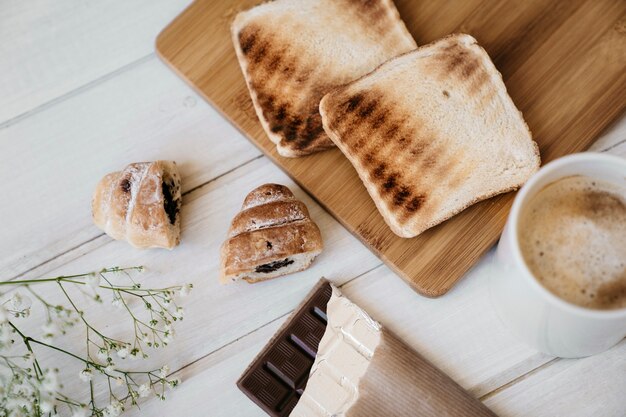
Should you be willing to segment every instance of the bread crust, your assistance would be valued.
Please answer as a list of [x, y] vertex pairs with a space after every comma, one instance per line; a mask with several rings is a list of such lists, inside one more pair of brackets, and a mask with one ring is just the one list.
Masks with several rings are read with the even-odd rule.
[[326, 132], [354, 166], [379, 211], [394, 233], [409, 239], [446, 220], [479, 201], [520, 187], [539, 167], [540, 161], [538, 148], [523, 118], [508, 95], [501, 76], [486, 53], [470, 35], [458, 34], [449, 36], [388, 61], [370, 73], [330, 92], [321, 100], [320, 111]]
[[293, 255], [309, 252], [321, 252], [322, 248], [321, 234], [318, 227], [311, 220], [302, 220], [281, 225], [242, 233], [227, 240], [222, 248], [222, 254], [223, 282], [228, 282], [227, 276], [249, 272], [253, 272], [258, 265], [268, 264], [286, 259]]
[[[243, 278], [249, 282], [257, 282], [265, 279], [259, 276], [257, 267], [287, 260], [293, 262], [294, 255], [309, 254], [313, 258], [322, 251], [323, 245], [320, 230], [310, 218], [308, 210], [304, 204], [296, 199], [288, 188], [278, 184], [265, 184], [250, 192], [244, 202], [241, 212], [236, 215], [231, 224], [227, 239], [221, 247], [220, 258], [220, 282], [227, 283]], [[309, 265], [310, 261], [301, 265], [294, 265], [288, 270], [292, 272], [304, 269]], [[281, 269], [265, 274], [269, 278], [281, 275]]]
[[285, 157], [299, 157], [334, 147], [333, 143], [324, 132], [318, 108], [319, 101], [326, 92], [367, 72], [393, 56], [417, 48], [415, 42], [402, 21], [392, 0], [376, 0], [365, 2], [345, 0], [307, 0], [296, 2], [289, 0], [278, 0], [262, 4], [237, 15], [231, 26], [233, 44], [257, 115], [269, 139], [277, 145], [278, 154]]
[[227, 236], [232, 237], [242, 233], [279, 225], [283, 222], [288, 223], [308, 219], [309, 215], [307, 208], [302, 202], [296, 200], [292, 201], [274, 201], [260, 205], [248, 208], [238, 213], [232, 222]]
[[92, 214], [95, 225], [116, 240], [125, 240], [133, 246], [139, 248], [164, 248], [171, 249], [180, 243], [180, 208], [182, 204], [181, 179], [175, 162], [171, 161], [130, 163], [124, 170], [107, 174], [97, 185], [92, 198]]

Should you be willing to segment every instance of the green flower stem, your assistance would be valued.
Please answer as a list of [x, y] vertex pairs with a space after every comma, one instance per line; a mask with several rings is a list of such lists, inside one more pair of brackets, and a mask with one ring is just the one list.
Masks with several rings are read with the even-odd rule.
[[[109, 391], [109, 401], [113, 402], [118, 401], [123, 408], [129, 403], [136, 407], [140, 388], [146, 378], [152, 392], [159, 398], [164, 399], [166, 386], [176, 387], [177, 382], [168, 380], [163, 368], [147, 371], [125, 371], [106, 367], [114, 366], [109, 356], [110, 349], [117, 350], [121, 356], [120, 348], [133, 349], [129, 353], [135, 357], [138, 353], [146, 357], [142, 343], [145, 337], [148, 346], [160, 347], [168, 337], [169, 330], [161, 330], [156, 327], [159, 322], [169, 326], [178, 318], [169, 309], [178, 307], [173, 298], [184, 287], [180, 285], [157, 289], [151, 288], [141, 288], [141, 284], [135, 281], [128, 271], [143, 270], [143, 266], [126, 268], [113, 267], [94, 272], [38, 279], [29, 279], [0, 282], [0, 290], [3, 285], [23, 286], [45, 307], [49, 323], [53, 319], [59, 319], [67, 326], [82, 322], [86, 328], [86, 355], [75, 353], [49, 343], [26, 335], [11, 320], [7, 323], [21, 338], [28, 352], [28, 356], [18, 355], [13, 357], [32, 361], [32, 365], [18, 365], [10, 356], [0, 355], [0, 365], [5, 366], [15, 375], [35, 376], [31, 383], [44, 380], [45, 375], [33, 349], [37, 345], [64, 354], [77, 360], [94, 376], [106, 377]], [[135, 336], [134, 344], [106, 336], [89, 323], [68, 290], [69, 283], [79, 285], [75, 289], [97, 301], [102, 301], [99, 296], [87, 291], [87, 285], [94, 286], [94, 281], [98, 283], [97, 287], [113, 292], [117, 304], [123, 307], [132, 320]], [[91, 415], [102, 417], [105, 410], [96, 404], [94, 380], [89, 379], [89, 400], [82, 402], [69, 397], [57, 391], [54, 397], [58, 405], [72, 410], [78, 407], [91, 409]], [[54, 305], [30, 287], [36, 283], [56, 283], [69, 305], [65, 303]], [[147, 310], [145, 319], [132, 311], [130, 300], [130, 296], [140, 298]], [[103, 363], [91, 355], [90, 349], [91, 345], [99, 349], [106, 349], [107, 361]], [[129, 281], [118, 287], [108, 273], [121, 273], [127, 276]], [[37, 406], [43, 400], [37, 391], [31, 402], [36, 416], [40, 416], [41, 412]], [[127, 392], [116, 392], [112, 379], [120, 383], [125, 383]], [[38, 386], [32, 385], [36, 391]]]
[[65, 296], [68, 301], [74, 309], [79, 316], [82, 322], [84, 323], [88, 330], [91, 330], [99, 336], [105, 341], [112, 341], [118, 343], [124, 344], [124, 342], [119, 340], [108, 337], [104, 335], [96, 329], [89, 323], [85, 319], [82, 311], [78, 309], [78, 308], [69, 295], [65, 289], [60, 281], [57, 281], [58, 284]]
[[10, 320], [8, 323], [22, 338], [24, 344], [29, 352], [33, 358], [33, 367], [35, 371], [35, 375], [39, 381], [43, 376], [43, 372], [37, 360], [34, 352], [30, 343], [31, 341], [35, 342], [35, 340], [29, 337], [24, 335]]
[[96, 273], [103, 273], [120, 272], [132, 270], [143, 270], [143, 266], [133, 266], [135, 267], [119, 268], [120, 267], [105, 268], [99, 271], [72, 275], [68, 275], [55, 277], [38, 279], [22, 280], [4, 281], [0, 282], [0, 286], [9, 285], [13, 285], [34, 284], [46, 282], [63, 281], [70, 282], [78, 284], [85, 284], [85, 281], [80, 281], [70, 280], [73, 278], [77, 278], [86, 277], [92, 275]]

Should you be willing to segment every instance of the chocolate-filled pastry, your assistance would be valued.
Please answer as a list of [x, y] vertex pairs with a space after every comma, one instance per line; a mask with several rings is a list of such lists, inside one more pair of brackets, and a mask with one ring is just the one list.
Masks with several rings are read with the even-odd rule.
[[221, 269], [220, 282], [226, 283], [243, 279], [250, 283], [253, 283], [306, 269], [321, 251], [323, 246], [319, 228], [310, 218], [307, 208], [301, 201], [297, 200], [287, 187], [277, 184], [265, 184], [255, 189], [247, 195], [241, 210], [233, 220], [228, 233], [228, 237], [221, 249]]
[[181, 182], [176, 163], [172, 161], [156, 161], [154, 162], [142, 162], [129, 164], [123, 171], [108, 174], [99, 182], [93, 195], [92, 208], [94, 224], [116, 240], [126, 240], [133, 246], [139, 248], [151, 248], [155, 247], [171, 249], [180, 243]]

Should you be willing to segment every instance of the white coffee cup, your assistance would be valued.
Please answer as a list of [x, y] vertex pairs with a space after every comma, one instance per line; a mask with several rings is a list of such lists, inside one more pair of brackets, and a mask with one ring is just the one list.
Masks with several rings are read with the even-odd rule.
[[626, 159], [611, 155], [596, 153], [582, 153], [566, 156], [551, 162], [540, 169], [521, 189], [517, 194], [496, 251], [490, 282], [490, 289], [492, 302], [500, 318], [525, 342], [538, 350], [554, 356], [569, 358], [583, 357], [599, 353], [608, 349], [626, 337], [626, 309], [610, 310], [597, 310], [585, 308], [572, 304], [558, 297], [542, 286], [532, 274], [523, 258], [518, 239], [518, 225], [520, 217], [528, 201], [548, 184], [565, 177], [576, 175], [581, 175], [605, 180], [626, 186]]

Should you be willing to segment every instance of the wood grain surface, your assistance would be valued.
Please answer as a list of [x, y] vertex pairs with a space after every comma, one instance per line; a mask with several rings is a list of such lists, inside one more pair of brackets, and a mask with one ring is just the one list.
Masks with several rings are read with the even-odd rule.
[[[611, 0], [582, 0], [563, 2], [536, 0], [515, 3], [482, 0], [421, 2], [397, 0], [398, 9], [418, 44], [424, 44], [453, 32], [468, 32], [483, 45], [501, 71], [510, 94], [522, 112], [539, 146], [543, 162], [574, 152], [585, 150], [605, 127], [622, 113], [626, 105], [626, 2]], [[383, 221], [353, 168], [337, 148], [304, 158], [290, 159], [280, 157], [258, 122], [231, 44], [229, 26], [236, 13], [251, 7], [259, 1], [197, 0], [157, 37], [158, 54], [206, 98], [218, 108], [264, 152], [348, 229], [357, 236], [415, 290], [424, 295], [434, 297], [445, 294], [497, 239], [504, 224], [514, 193], [508, 193], [477, 204], [446, 222], [410, 240], [396, 237]]]
[[[494, 252], [489, 250], [458, 285], [442, 299], [421, 298], [342, 227], [223, 118], [158, 60], [153, 51], [154, 40], [161, 29], [189, 4], [189, 0], [106, 1], [106, 7], [96, 0], [19, 1], [6, 0], [0, 8], [0, 32], [9, 42], [0, 44], [0, 175], [5, 179], [5, 198], [0, 205], [0, 218], [5, 219], [0, 241], [1, 281], [19, 276], [37, 278], [95, 269], [104, 266], [142, 264], [149, 267], [141, 279], [154, 286], [192, 282], [195, 290], [183, 301], [186, 314], [169, 349], [156, 352], [147, 366], [171, 364], [172, 373], [184, 382], [163, 401], [155, 397], [141, 399], [141, 408], [128, 408], [124, 416], [164, 416], [258, 417], [262, 412], [234, 385], [238, 377], [321, 275], [326, 277], [385, 326], [502, 417], [586, 417], [590, 416], [623, 417], [626, 385], [626, 340], [600, 355], [582, 359], [557, 359], [538, 353], [520, 342], [498, 319], [489, 301], [490, 265]], [[296, 275], [253, 285], [220, 286], [217, 281], [217, 252], [230, 222], [248, 191], [266, 180], [284, 183], [306, 202], [329, 247], [309, 269]], [[102, 234], [90, 221], [89, 202], [93, 187], [103, 175], [132, 161], [172, 158], [179, 162], [185, 190], [182, 245], [172, 252], [157, 250], [137, 251]], [[48, 366], [60, 368], [67, 394], [86, 400], [89, 388], [76, 377], [78, 362], [58, 352], [41, 359]], [[626, 117], [593, 145], [592, 150], [626, 157]], [[120, 337], [132, 329], [111, 319], [109, 304], [88, 308], [94, 324]], [[79, 350], [85, 339], [78, 328], [58, 339]], [[42, 323], [34, 315], [23, 323], [27, 332], [37, 336]], [[121, 363], [124, 367], [144, 367], [144, 361]]]

